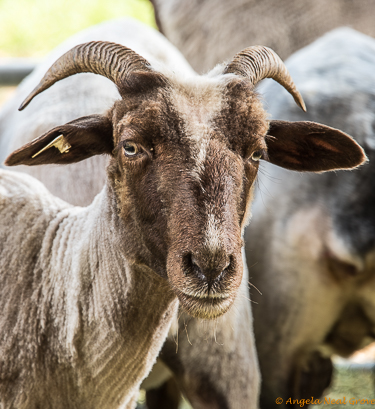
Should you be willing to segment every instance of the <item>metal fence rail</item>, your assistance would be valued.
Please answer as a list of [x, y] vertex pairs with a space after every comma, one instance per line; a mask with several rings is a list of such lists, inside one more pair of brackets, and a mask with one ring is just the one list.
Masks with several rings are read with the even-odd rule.
[[28, 75], [33, 71], [37, 64], [37, 60], [21, 59], [9, 59], [11, 60], [0, 61], [0, 86], [13, 86], [17, 85]]

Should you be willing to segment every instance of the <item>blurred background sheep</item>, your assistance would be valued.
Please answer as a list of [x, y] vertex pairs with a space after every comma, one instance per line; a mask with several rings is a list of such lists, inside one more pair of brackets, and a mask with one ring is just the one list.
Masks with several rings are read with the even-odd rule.
[[282, 59], [286, 59], [291, 54], [310, 43], [328, 31], [340, 26], [349, 26], [371, 36], [375, 36], [375, 27], [373, 20], [375, 9], [375, 3], [371, 0], [282, 0], [233, 0], [229, 1], [221, 0], [152, 0], [155, 6], [156, 20], [162, 33], [175, 45], [180, 49], [195, 70], [199, 71], [206, 71], [216, 64], [231, 57], [233, 53], [251, 44], [265, 45], [275, 50]]

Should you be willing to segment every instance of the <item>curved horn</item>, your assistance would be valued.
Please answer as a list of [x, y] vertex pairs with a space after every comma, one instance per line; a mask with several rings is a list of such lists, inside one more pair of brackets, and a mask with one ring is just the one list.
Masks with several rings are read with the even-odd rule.
[[18, 109], [22, 111], [31, 101], [34, 97], [48, 88], [58, 81], [65, 78], [78, 73], [89, 72], [105, 76], [118, 85], [124, 74], [133, 71], [146, 71], [150, 70], [150, 64], [142, 57], [130, 49], [124, 46], [115, 43], [98, 41], [93, 41], [76, 46], [60, 57], [49, 69], [40, 82], [24, 101]]
[[301, 95], [297, 89], [285, 65], [278, 55], [270, 48], [263, 46], [253, 46], [247, 48], [236, 54], [231, 62], [225, 68], [224, 73], [234, 73], [250, 79], [254, 86], [260, 81], [265, 78], [272, 78], [283, 86], [293, 97], [296, 103], [306, 112], [306, 107]]

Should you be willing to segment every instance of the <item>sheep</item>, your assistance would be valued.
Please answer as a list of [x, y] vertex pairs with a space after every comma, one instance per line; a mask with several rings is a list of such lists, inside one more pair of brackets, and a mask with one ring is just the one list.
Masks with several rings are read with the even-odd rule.
[[328, 31], [340, 26], [348, 25], [368, 35], [375, 36], [373, 18], [375, 7], [373, 0], [363, 0], [359, 2], [355, 0], [306, 0], [302, 2], [297, 0], [233, 0], [229, 1], [221, 0], [151, 0], [154, 6], [158, 25], [162, 33], [181, 50], [194, 69], [200, 72], [205, 72], [216, 64], [231, 57], [234, 50], [238, 50], [247, 46], [249, 42], [267, 45], [276, 51], [282, 59], [289, 57], [292, 53], [307, 45]]
[[[268, 121], [254, 88], [263, 78], [270, 77], [282, 84], [303, 109], [304, 103], [280, 59], [272, 50], [259, 46], [246, 49], [205, 76], [199, 76], [182, 67], [180, 74], [157, 62], [150, 62], [130, 49], [115, 43], [92, 41], [73, 48], [57, 60], [23, 104], [22, 109], [36, 96], [59, 80], [80, 72], [94, 72], [111, 79], [121, 96], [105, 114], [87, 115], [51, 129], [12, 153], [6, 160], [7, 165], [71, 164], [103, 153], [109, 157], [105, 186], [91, 205], [82, 209], [62, 203], [25, 176], [3, 173], [4, 212], [17, 217], [16, 232], [11, 235], [8, 217], [4, 217], [6, 241], [1, 250], [2, 289], [13, 301], [3, 305], [1, 359], [2, 405], [20, 407], [133, 407], [140, 383], [154, 363], [176, 312], [177, 298], [181, 308], [194, 318], [212, 319], [224, 314], [234, 302], [241, 310], [241, 318], [251, 325], [251, 307], [235, 296], [247, 283], [242, 251], [242, 233], [249, 217], [252, 191], [260, 158], [299, 171], [321, 171], [355, 167], [366, 161], [362, 149], [347, 135], [335, 129], [309, 122]], [[251, 327], [240, 336], [246, 365], [252, 359], [254, 373], [243, 367], [243, 373], [255, 386], [245, 403], [250, 409], [257, 406], [258, 374]], [[139, 329], [143, 342], [133, 335], [134, 323], [142, 319], [151, 325]], [[38, 114], [43, 116], [41, 106], [52, 106], [56, 100], [41, 95]], [[32, 256], [19, 259], [13, 255], [16, 245]], [[28, 128], [27, 140], [40, 131], [40, 122]], [[204, 400], [208, 397], [197, 386], [188, 386]], [[15, 302], [15, 296], [25, 293], [23, 305]], [[11, 195], [9, 185], [19, 185], [24, 186]], [[30, 217], [34, 223], [31, 235], [24, 233], [30, 225]], [[15, 132], [11, 144], [25, 136]], [[108, 87], [107, 101], [113, 97], [113, 88]], [[52, 120], [64, 115], [60, 110]], [[74, 89], [79, 104], [81, 95]], [[112, 362], [120, 356], [118, 366]], [[222, 395], [223, 406], [228, 397]], [[145, 293], [149, 302], [144, 306]]]
[[[332, 353], [346, 357], [374, 340], [375, 307], [374, 260], [375, 230], [373, 180], [375, 169], [374, 116], [375, 100], [375, 40], [349, 28], [341, 28], [333, 31], [292, 56], [286, 64], [308, 104], [308, 117], [351, 133], [365, 149], [371, 163], [356, 171], [316, 176], [311, 174], [296, 175], [288, 171], [266, 165], [262, 172], [259, 188], [263, 193], [256, 198], [253, 209], [253, 220], [245, 235], [247, 259], [253, 266], [250, 270], [252, 281], [262, 294], [252, 294], [255, 335], [262, 377], [261, 408], [274, 408], [276, 398], [281, 396], [286, 403], [288, 399], [319, 398], [329, 384], [332, 376]], [[287, 97], [270, 84], [265, 84], [262, 90], [272, 115], [297, 122], [301, 117], [289, 102]]]

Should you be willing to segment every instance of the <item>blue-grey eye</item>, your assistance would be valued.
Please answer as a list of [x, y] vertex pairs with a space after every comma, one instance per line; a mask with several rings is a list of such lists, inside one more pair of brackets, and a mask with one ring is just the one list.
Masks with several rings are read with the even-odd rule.
[[123, 147], [126, 156], [135, 156], [139, 151], [139, 150], [136, 144], [132, 142], [126, 142], [124, 145], [124, 149]]
[[251, 159], [254, 161], [259, 161], [262, 157], [263, 152], [260, 150], [256, 151], [254, 151], [251, 156]]

